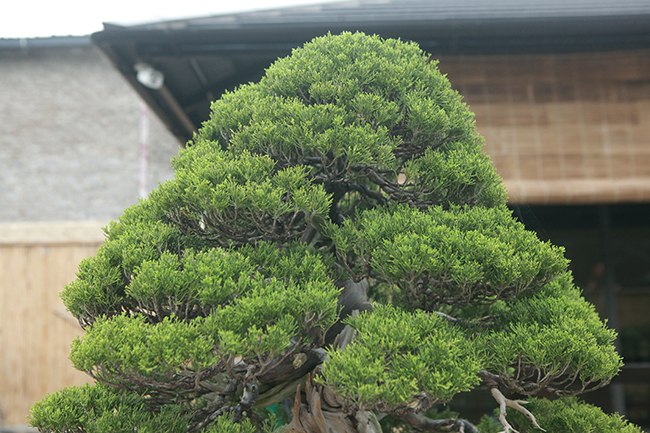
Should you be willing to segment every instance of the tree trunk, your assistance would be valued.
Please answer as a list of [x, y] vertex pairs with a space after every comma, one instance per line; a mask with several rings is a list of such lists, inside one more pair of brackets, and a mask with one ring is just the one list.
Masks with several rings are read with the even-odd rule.
[[293, 411], [293, 418], [286, 431], [288, 433], [383, 433], [374, 413], [366, 411], [358, 411], [353, 414], [347, 413], [342, 403], [331, 390], [321, 385], [315, 383], [309, 377], [305, 383], [304, 400], [299, 385], [295, 395]]

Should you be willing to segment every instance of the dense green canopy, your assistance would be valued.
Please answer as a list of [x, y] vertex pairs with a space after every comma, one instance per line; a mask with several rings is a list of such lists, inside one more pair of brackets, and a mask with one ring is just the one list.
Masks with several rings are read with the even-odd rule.
[[[212, 116], [173, 162], [175, 176], [108, 226], [106, 241], [95, 256], [81, 262], [77, 278], [61, 294], [66, 306], [87, 331], [73, 343], [70, 357], [76, 368], [96, 377], [98, 385], [62, 390], [34, 406], [31, 422], [42, 431], [154, 431], [157, 424], [167, 431], [255, 431], [274, 405], [289, 397], [294, 410], [285, 416], [301, 417], [300, 405], [311, 405], [310, 414], [329, 410], [354, 429], [363, 415], [377, 430], [376, 415], [385, 414], [407, 421], [437, 403], [449, 402], [456, 394], [483, 387], [532, 395], [544, 390], [567, 396], [608, 383], [622, 364], [613, 347], [614, 336], [574, 286], [561, 248], [542, 242], [515, 220], [505, 205], [506, 194], [475, 130], [474, 117], [432, 60], [415, 44], [352, 33], [317, 38], [271, 66], [259, 83], [245, 84], [212, 104]], [[307, 416], [288, 425], [295, 431], [306, 431]], [[321, 395], [317, 410], [312, 396]]]

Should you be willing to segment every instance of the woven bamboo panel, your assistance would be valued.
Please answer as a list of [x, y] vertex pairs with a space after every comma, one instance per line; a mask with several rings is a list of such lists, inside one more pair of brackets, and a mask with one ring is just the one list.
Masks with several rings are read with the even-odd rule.
[[58, 295], [65, 285], [74, 279], [78, 264], [81, 260], [94, 254], [103, 241], [101, 223], [24, 223], [22, 224], [0, 224], [0, 409], [2, 413], [1, 426], [24, 425], [31, 406], [47, 394], [64, 387], [82, 384], [89, 380], [85, 374], [75, 370], [68, 358], [71, 341], [83, 332], [77, 322], [65, 309]]
[[489, 154], [497, 170], [504, 180], [512, 203], [567, 203], [631, 202], [650, 201], [650, 49], [617, 52], [514, 56], [481, 56], [440, 58], [440, 68], [449, 78], [476, 116], [478, 130], [486, 139], [485, 151]]

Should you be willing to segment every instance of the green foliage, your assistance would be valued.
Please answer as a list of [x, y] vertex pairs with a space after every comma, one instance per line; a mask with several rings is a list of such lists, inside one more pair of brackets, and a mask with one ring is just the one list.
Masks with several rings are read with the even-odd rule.
[[61, 294], [64, 303], [71, 313], [82, 320], [92, 321], [95, 317], [105, 314], [111, 315], [118, 314], [131, 308], [132, 302], [125, 293], [127, 285], [143, 262], [157, 260], [166, 252], [179, 252], [182, 242], [181, 234], [178, 228], [159, 221], [146, 223], [141, 221], [133, 224], [111, 225], [120, 233], [109, 233], [107, 241], [100, 249], [96, 256], [83, 260], [80, 265], [76, 280], [69, 284]]
[[289, 241], [298, 238], [314, 217], [326, 213], [329, 201], [322, 186], [314, 185], [308, 178], [308, 171], [305, 167], [297, 166], [279, 169], [268, 155], [252, 155], [247, 151], [232, 150], [224, 152], [214, 147], [213, 143], [200, 141], [184, 151], [172, 162], [175, 169], [175, 180], [167, 183], [161, 203], [172, 221], [182, 224], [198, 236], [211, 238], [223, 246], [251, 243], [260, 240]]
[[124, 277], [116, 263], [111, 260], [104, 249], [100, 249], [96, 256], [82, 260], [77, 273], [77, 278], [62, 291], [60, 295], [65, 305], [72, 314], [79, 319], [92, 318], [103, 314], [115, 314], [121, 310], [121, 303], [124, 298]]
[[[264, 408], [292, 397], [310, 374], [345, 400], [341, 410], [365, 408], [399, 416], [419, 412], [484, 383], [486, 375], [509, 389], [530, 395], [543, 390], [569, 394], [606, 383], [617, 372], [621, 362], [612, 345], [614, 337], [572, 285], [562, 249], [543, 242], [517, 222], [505, 206], [505, 188], [482, 149], [483, 139], [476, 133], [474, 117], [428, 55], [415, 44], [354, 33], [317, 38], [270, 66], [261, 80], [228, 92], [212, 104], [212, 116], [172, 163], [176, 175], [105, 228], [106, 241], [95, 256], [81, 262], [76, 279], [60, 293], [65, 305], [87, 330], [84, 336], [74, 340], [70, 357], [76, 367], [93, 375], [101, 384], [59, 391], [33, 406], [31, 423], [43, 432], [158, 431], [211, 431], [243, 433], [273, 429], [277, 421], [256, 422], [273, 412]], [[340, 330], [346, 327], [357, 336], [343, 348]], [[384, 305], [365, 302], [366, 282], [373, 297]], [[367, 311], [344, 318], [354, 308]]]
[[[195, 138], [194, 145], [208, 144], [241, 153], [250, 152], [272, 158], [280, 167], [302, 165], [311, 167], [310, 178], [327, 184], [362, 185], [396, 202], [415, 203], [420, 207], [447, 203], [493, 205], [505, 203], [505, 191], [487, 156], [480, 151], [484, 141], [475, 133], [474, 117], [432, 61], [415, 44], [366, 36], [360, 33], [344, 33], [338, 36], [317, 38], [271, 66], [260, 82], [243, 86], [212, 104], [213, 114]], [[407, 176], [407, 182], [397, 184], [397, 175], [403, 171]]]
[[[105, 314], [109, 316], [127, 312], [135, 312], [148, 316], [150, 321], [159, 321], [171, 315], [189, 318], [205, 315], [260, 285], [262, 280], [275, 277], [279, 283], [294, 286], [298, 284], [324, 288], [323, 295], [332, 301], [331, 259], [303, 245], [291, 244], [280, 250], [267, 243], [259, 243], [256, 248], [250, 247], [237, 250], [214, 247], [200, 252], [191, 248], [182, 250], [180, 246], [183, 240], [180, 236], [172, 242], [160, 235], [170, 231], [163, 222], [149, 226], [123, 227], [121, 236], [115, 236], [107, 240], [96, 256], [82, 261], [76, 280], [65, 288], [61, 295], [68, 309], [79, 318], [95, 318]], [[328, 306], [329, 310], [335, 309], [335, 303]]]
[[359, 332], [352, 346], [342, 350], [329, 351], [329, 359], [324, 368], [324, 374], [330, 384], [341, 394], [367, 408], [383, 407], [384, 411], [392, 406], [409, 406], [415, 409], [428, 406], [432, 403], [448, 401], [456, 393], [469, 390], [479, 382], [477, 374], [481, 367], [482, 360], [475, 346], [457, 329], [441, 318], [421, 311], [410, 313], [388, 306], [384, 306], [346, 321]]
[[539, 380], [531, 373], [538, 374], [547, 379], [545, 386], [555, 386], [555, 382], [560, 382], [565, 393], [581, 392], [593, 382], [597, 386], [608, 381], [617, 374], [622, 364], [620, 356], [615, 352], [613, 344], [616, 334], [601, 322], [593, 306], [585, 301], [571, 282], [570, 276], [566, 275], [544, 287], [539, 293], [519, 299], [509, 305], [507, 311], [499, 319], [499, 325], [496, 330], [481, 336], [486, 351], [491, 354], [484, 367], [495, 373], [507, 376], [519, 387], [518, 393], [535, 394], [541, 388], [534, 384]]
[[[163, 376], [173, 373], [182, 368], [193, 370], [215, 363], [213, 351], [215, 345], [214, 336], [209, 334], [202, 318], [189, 323], [174, 321], [168, 317], [154, 326], [147, 324], [143, 315], [132, 317], [121, 315], [106, 319], [98, 319], [91, 330], [84, 337], [79, 337], [73, 341], [70, 357], [75, 367], [82, 371], [93, 371], [94, 367], [116, 366], [125, 371], [132, 371], [144, 374], [156, 373]], [[103, 374], [101, 370], [96, 374]]]
[[477, 151], [483, 144], [478, 141], [470, 146], [453, 146], [449, 145], [442, 148], [443, 152], [438, 152], [428, 149], [421, 158], [406, 163], [403, 170], [407, 178], [416, 185], [427, 185], [427, 189], [421, 188], [416, 202], [444, 202], [448, 200], [453, 203], [473, 203], [475, 195], [483, 196], [482, 201], [488, 205], [501, 203], [503, 199], [503, 191], [497, 188], [486, 188], [486, 185], [491, 185], [500, 182], [491, 165], [486, 163], [484, 154]]
[[[541, 399], [532, 399], [526, 408], [536, 415], [538, 423], [549, 433], [642, 433], [641, 429], [624, 420], [617, 414], [608, 415], [603, 413], [601, 409], [581, 402], [574, 398], [568, 398], [552, 401]], [[512, 425], [522, 433], [534, 433], [542, 431], [533, 426], [524, 415], [508, 408], [508, 418]]]
[[413, 306], [430, 310], [438, 309], [441, 304], [463, 305], [495, 302], [499, 300], [507, 300], [528, 290], [536, 290], [566, 270], [567, 261], [563, 256], [563, 249], [540, 241], [534, 233], [525, 230], [522, 224], [515, 222], [507, 208], [453, 207], [448, 211], [436, 206], [424, 212], [402, 205], [359, 212], [356, 219], [340, 227], [334, 224], [328, 224], [324, 232], [333, 240], [340, 258], [355, 279], [378, 278], [399, 288], [397, 295], [405, 298]]
[[477, 429], [480, 433], [498, 433], [503, 432], [503, 427], [498, 420], [498, 408], [495, 412], [496, 415], [493, 418], [488, 415], [483, 415], [480, 420], [479, 424], [476, 425]]
[[[191, 414], [182, 412], [181, 406], [166, 406], [158, 413], [147, 410], [144, 398], [136, 394], [120, 392], [102, 385], [84, 386], [67, 388], [49, 395], [41, 401], [36, 403], [31, 409], [30, 424], [43, 433], [66, 433], [70, 432], [91, 433], [104, 433], [109, 432], [124, 433], [136, 431], [146, 433], [166, 432], [173, 433], [185, 433], [191, 421]], [[234, 433], [255, 433], [255, 428], [247, 421], [240, 423], [234, 423], [222, 416], [216, 424], [206, 431]]]
[[[322, 338], [324, 331], [332, 325], [337, 318], [336, 300], [339, 290], [330, 284], [316, 282], [301, 286], [294, 284], [285, 285], [274, 279], [268, 281], [262, 281], [247, 296], [239, 298], [236, 304], [229, 305], [211, 316], [224, 332], [223, 338], [228, 342], [229, 352], [249, 357], [254, 347], [249, 345], [260, 337], [261, 330], [266, 329], [267, 334], [274, 334], [279, 346], [274, 347], [276, 352], [287, 346], [289, 337], [293, 336], [308, 339], [316, 332], [317, 338]], [[248, 348], [246, 352], [239, 352], [235, 347], [240, 349]], [[285, 339], [277, 340], [283, 334]], [[315, 340], [315, 344], [323, 343]]]
[[285, 285], [274, 279], [267, 281], [258, 278], [250, 292], [205, 318], [200, 317], [191, 321], [181, 321], [168, 317], [153, 326], [147, 322], [144, 315], [130, 316], [122, 315], [109, 318], [99, 318], [85, 336], [77, 339], [73, 342], [70, 358], [77, 369], [92, 372], [108, 381], [114, 381], [116, 370], [126, 374], [135, 373], [163, 381], [171, 374], [186, 371], [196, 371], [218, 365], [217, 353], [226, 353], [246, 359], [261, 356], [269, 361], [290, 345], [290, 338], [295, 338], [294, 343], [311, 342], [313, 338], [321, 338], [337, 317], [336, 300], [339, 290], [328, 283], [310, 283], [304, 286], [293, 284]]
[[267, 278], [273, 277], [287, 281], [293, 281], [300, 283], [323, 281], [329, 281], [332, 277], [332, 270], [335, 266], [333, 258], [329, 255], [321, 254], [308, 246], [303, 244], [290, 244], [279, 250], [269, 243], [261, 243], [251, 247], [245, 247], [239, 251], [247, 256], [260, 272]]

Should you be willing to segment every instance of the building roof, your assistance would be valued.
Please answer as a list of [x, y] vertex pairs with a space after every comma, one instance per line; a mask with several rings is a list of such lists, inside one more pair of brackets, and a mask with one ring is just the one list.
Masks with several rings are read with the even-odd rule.
[[445, 38], [450, 37], [468, 38], [474, 36], [514, 36], [605, 35], [639, 33], [647, 33], [647, 19], [650, 15], [650, 3], [643, 0], [634, 0], [619, 2], [608, 0], [548, 0], [543, 2], [527, 0], [363, 0], [359, 1], [340, 1], [316, 5], [212, 16], [131, 26], [132, 31], [150, 31], [155, 30], [172, 31], [185, 30], [196, 31], [235, 30], [239, 29], [258, 30], [280, 26], [286, 30], [317, 26], [321, 26], [320, 33], [324, 30], [339, 31], [360, 28], [373, 31], [378, 24], [386, 31], [405, 30], [410, 34], [416, 34], [414, 27], [423, 26], [426, 30], [418, 29], [422, 35]]
[[0, 50], [25, 50], [41, 48], [56, 48], [79, 47], [91, 46], [91, 41], [90, 36], [55, 36], [53, 37], [25, 38], [0, 38]]
[[[92, 40], [109, 58], [118, 70], [148, 103], [181, 143], [185, 143], [209, 116], [210, 102], [239, 84], [258, 80], [276, 58], [288, 55], [292, 49], [317, 36], [349, 30], [416, 41], [427, 51], [435, 55], [507, 53], [562, 52], [650, 47], [650, 3], [646, 0], [548, 0], [544, 1], [518, 0], [357, 0], [243, 13], [211, 16], [130, 26], [106, 24], [104, 30], [92, 35]], [[139, 68], [150, 67], [163, 73], [164, 83], [158, 88], [145, 87], [137, 78], [136, 64]]]

